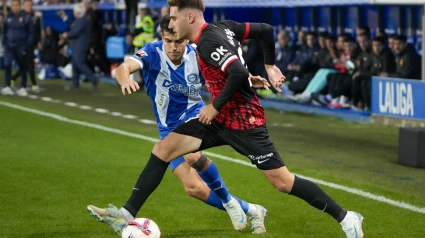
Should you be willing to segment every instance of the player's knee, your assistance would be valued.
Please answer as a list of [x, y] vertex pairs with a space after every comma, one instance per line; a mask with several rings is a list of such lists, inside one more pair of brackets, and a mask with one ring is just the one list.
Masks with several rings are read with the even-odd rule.
[[285, 193], [290, 193], [292, 189], [292, 185], [285, 183], [281, 182], [279, 183], [271, 184], [279, 191]]
[[271, 181], [270, 181], [273, 187], [274, 187], [281, 192], [287, 193], [291, 192], [293, 185], [293, 180], [289, 179], [290, 178], [286, 179], [285, 177], [281, 178], [277, 178]]
[[164, 143], [163, 141], [160, 141], [156, 143], [153, 148], [152, 153], [161, 159], [168, 162], [171, 161], [170, 156], [169, 156], [171, 153], [167, 147]]

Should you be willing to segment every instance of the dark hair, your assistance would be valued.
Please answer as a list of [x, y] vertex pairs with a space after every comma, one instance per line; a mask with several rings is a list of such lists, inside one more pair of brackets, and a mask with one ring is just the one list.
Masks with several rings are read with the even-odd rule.
[[383, 30], [378, 30], [376, 34], [377, 35], [383, 36], [385, 39], [386, 42], [388, 40], [388, 36], [386, 32]]
[[356, 43], [355, 39], [353, 37], [349, 36], [348, 36], [344, 39], [344, 43]]
[[373, 41], [375, 42], [379, 42], [384, 45], [385, 45], [385, 41], [386, 43], [385, 37], [381, 36], [378, 36], [374, 38]]
[[164, 32], [168, 32], [169, 33], [174, 34], [174, 31], [173, 30], [169, 28], [170, 19], [169, 15], [164, 15], [166, 16], [163, 16], [160, 22], [160, 25], [161, 33], [164, 34]]
[[407, 41], [407, 37], [405, 35], [399, 34], [401, 35], [396, 35], [392, 38], [395, 40], [398, 40], [403, 42], [404, 43], [408, 42]]
[[319, 37], [326, 38], [331, 34], [328, 32], [321, 32], [320, 34], [319, 32]]
[[177, 7], [179, 11], [185, 8], [193, 8], [199, 10], [203, 12], [205, 11], [205, 6], [203, 0], [168, 0], [168, 5], [171, 7]]
[[334, 42], [336, 42], [337, 38], [336, 40], [336, 37], [330, 34], [324, 38], [326, 39], [324, 40], [330, 40]]
[[363, 33], [369, 35], [369, 37], [371, 32], [369, 27], [365, 26], [360, 26], [359, 28], [358, 26], [358, 31], [363, 31]]
[[370, 39], [370, 35], [365, 33], [361, 34], [359, 34], [358, 37], [367, 37], [365, 38]]
[[316, 32], [312, 31], [311, 32], [307, 32], [306, 36], [309, 36], [310, 35], [316, 38], [317, 36]]
[[347, 33], [342, 33], [338, 35], [337, 38], [338, 38], [342, 37], [344, 42], [347, 38], [352, 37]]

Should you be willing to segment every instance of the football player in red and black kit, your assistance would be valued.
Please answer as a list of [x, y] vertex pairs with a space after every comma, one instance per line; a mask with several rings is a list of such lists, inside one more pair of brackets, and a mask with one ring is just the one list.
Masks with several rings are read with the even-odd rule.
[[[341, 225], [348, 238], [363, 237], [362, 225], [363, 217], [358, 213], [345, 210], [332, 199], [318, 186], [312, 182], [293, 175], [288, 170], [270, 139], [267, 131], [264, 111], [248, 80], [249, 74], [244, 64], [240, 42], [246, 39], [255, 39], [260, 41], [264, 54], [265, 67], [271, 83], [277, 90], [285, 79], [281, 72], [274, 64], [274, 40], [273, 29], [270, 25], [259, 23], [239, 23], [231, 21], [225, 21], [207, 24], [204, 19], [203, 13], [205, 9], [203, 0], [167, 0], [170, 7], [170, 28], [174, 29], [179, 39], [188, 39], [197, 44], [199, 64], [207, 86], [211, 95], [212, 103], [208, 105], [200, 112], [199, 116], [188, 120], [178, 127], [163, 140], [155, 144], [150, 159], [139, 177], [132, 194], [124, 208], [135, 215], [149, 196], [160, 183], [170, 161], [175, 158], [189, 153], [223, 145], [229, 145], [241, 154], [247, 157], [258, 167], [273, 186], [280, 191], [301, 198], [312, 206], [331, 215]], [[243, 223], [247, 220], [239, 215], [244, 213], [236, 203], [234, 209], [228, 212], [236, 229], [238, 222]], [[199, 167], [203, 166], [204, 161], [187, 161]], [[132, 90], [130, 82], [126, 90]]]

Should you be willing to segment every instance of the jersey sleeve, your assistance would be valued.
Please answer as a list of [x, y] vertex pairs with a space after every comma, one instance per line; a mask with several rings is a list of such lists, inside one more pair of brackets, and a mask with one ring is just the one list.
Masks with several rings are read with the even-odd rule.
[[229, 44], [225, 41], [206, 35], [200, 39], [197, 45], [198, 51], [201, 58], [209, 64], [215, 66], [219, 68], [224, 72], [225, 72], [228, 66], [233, 62], [239, 59], [236, 52], [233, 51]]
[[243, 40], [247, 39], [250, 32], [250, 28], [251, 24], [249, 22], [241, 23], [233, 21], [228, 20], [226, 21], [221, 22], [226, 26], [225, 29], [227, 35], [233, 35], [234, 38], [239, 41], [243, 41]]
[[142, 69], [146, 70], [150, 70], [152, 68], [151, 67], [157, 59], [158, 57], [158, 55], [154, 48], [150, 44], [146, 44], [145, 46], [130, 57], [130, 59], [134, 60], [140, 64], [141, 68]]

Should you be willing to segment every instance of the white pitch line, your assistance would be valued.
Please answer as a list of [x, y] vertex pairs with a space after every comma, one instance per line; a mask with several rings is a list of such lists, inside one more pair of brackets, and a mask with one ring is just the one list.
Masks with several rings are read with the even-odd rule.
[[83, 105], [79, 106], [80, 109], [85, 110], [90, 110], [93, 108], [91, 106]]
[[52, 100], [52, 98], [48, 97], [42, 97], [41, 99], [42, 101], [51, 102]]
[[97, 108], [96, 107], [95, 112], [102, 113], [109, 113], [109, 110], [101, 108]]
[[122, 113], [120, 112], [111, 112], [111, 115], [114, 116], [122, 116]]
[[137, 119], [137, 116], [133, 115], [124, 115], [121, 117], [128, 119]]
[[78, 104], [71, 102], [65, 102], [64, 105], [72, 107], [76, 107]]
[[[60, 121], [79, 125], [104, 131], [130, 137], [152, 142], [158, 142], [158, 139], [142, 135], [104, 126], [97, 124], [76, 120], [70, 119], [59, 115], [25, 107], [18, 105], [0, 101], [0, 105], [31, 113], [38, 115], [48, 117]], [[408, 210], [420, 213], [425, 214], [425, 208], [418, 207], [404, 202], [390, 199], [383, 196], [377, 195], [357, 189], [309, 177], [304, 176], [297, 174], [297, 176], [307, 179], [319, 184], [339, 190], [340, 190], [380, 202], [388, 204]], [[245, 161], [235, 159], [222, 155], [206, 151], [202, 152], [208, 156], [220, 159], [243, 165], [250, 167], [256, 167], [253, 165]]]
[[157, 125], [157, 122], [152, 120], [144, 119], [140, 119], [139, 122], [144, 124]]

